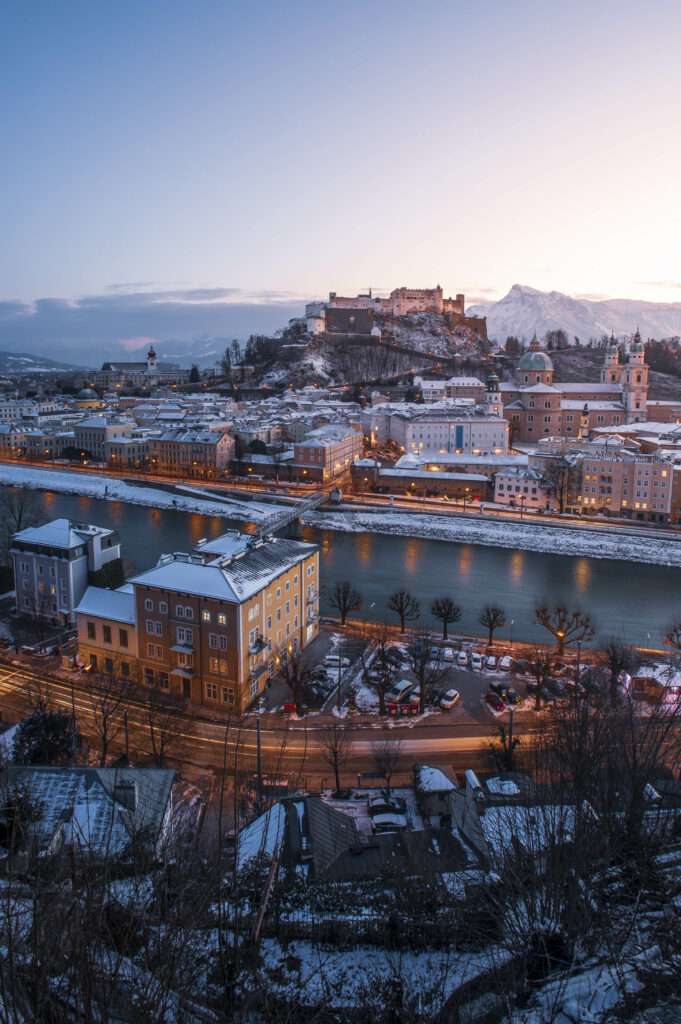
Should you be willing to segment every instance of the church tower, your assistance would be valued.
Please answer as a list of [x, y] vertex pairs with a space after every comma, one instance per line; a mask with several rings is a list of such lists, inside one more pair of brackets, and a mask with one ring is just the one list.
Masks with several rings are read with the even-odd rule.
[[609, 344], [606, 348], [605, 353], [604, 365], [601, 369], [601, 383], [617, 383], [621, 380], [622, 372], [622, 368], [619, 362], [619, 350], [613, 333], [610, 338]]
[[498, 376], [493, 372], [488, 378], [486, 384], [486, 392], [484, 401], [485, 407], [487, 412], [500, 415], [502, 411], [502, 403]]
[[157, 356], [153, 345], [151, 345], [147, 355], [147, 373], [151, 375], [156, 373], [157, 368], [156, 363]]
[[645, 362], [645, 350], [641, 340], [640, 332], [638, 327], [629, 350], [629, 359], [624, 368], [622, 379], [622, 398], [626, 413], [626, 422], [629, 423], [646, 421], [647, 415], [648, 366]]
[[589, 440], [589, 413], [588, 404], [585, 402], [580, 418], [580, 425], [578, 437], [578, 441], [582, 441], [585, 442]]

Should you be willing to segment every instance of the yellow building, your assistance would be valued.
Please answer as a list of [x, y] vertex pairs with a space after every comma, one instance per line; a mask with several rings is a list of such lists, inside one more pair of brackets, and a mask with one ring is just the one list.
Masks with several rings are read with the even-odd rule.
[[134, 614], [135, 656], [127, 673], [145, 684], [197, 701], [242, 711], [264, 690], [267, 679], [275, 674], [279, 659], [305, 647], [317, 636], [319, 619], [319, 558], [317, 546], [280, 538], [227, 534], [213, 541], [200, 543], [192, 554], [164, 555], [155, 567], [135, 577], [118, 592], [89, 588], [77, 610], [80, 657], [104, 672], [125, 655], [115, 642]]

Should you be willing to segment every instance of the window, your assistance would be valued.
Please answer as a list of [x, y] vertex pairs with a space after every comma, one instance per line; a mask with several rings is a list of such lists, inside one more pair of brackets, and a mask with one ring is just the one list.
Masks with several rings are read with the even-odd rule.
[[179, 652], [178, 655], [178, 665], [181, 667], [185, 667], [189, 668], [193, 667], [193, 653]]
[[206, 697], [207, 699], [217, 701], [218, 697], [217, 684], [210, 682], [205, 683]]
[[234, 698], [234, 692], [232, 688], [222, 687], [222, 702], [229, 705], [233, 704]]
[[250, 697], [253, 698], [257, 695], [257, 680], [251, 680], [250, 689]]
[[285, 609], [287, 617], [290, 613], [290, 601], [287, 601], [286, 604]]
[[66, 590], [67, 588], [67, 580], [66, 578], [62, 578], [60, 582], [60, 585], [62, 590]]
[[184, 612], [185, 614], [185, 618], [189, 619], [193, 619], [194, 615], [193, 614], [193, 608], [190, 606], [185, 606]]
[[27, 573], [29, 570], [29, 566], [27, 562], [21, 562], [20, 565], [21, 571]]
[[148, 598], [146, 599], [145, 600], [145, 610], [148, 611], [153, 611], [153, 600], [152, 600]]
[[156, 645], [156, 655], [157, 659], [162, 660], [163, 658], [163, 650], [162, 646], [158, 645]]
[[310, 565], [307, 569], [307, 575], [310, 576], [314, 574], [315, 569], [314, 565]]
[[113, 660], [110, 658], [105, 658], [105, 670], [107, 674], [112, 675], [113, 673]]
[[285, 585], [285, 589], [287, 592], [290, 591], [290, 581], [288, 580], [286, 580]]
[[298, 615], [294, 616], [294, 628], [297, 629], [298, 627]]
[[56, 573], [55, 567], [51, 566], [50, 569], [50, 577], [55, 579]]
[[211, 622], [211, 617], [212, 619], [211, 612], [208, 610], [203, 610], [201, 615], [202, 621], [209, 623]]
[[177, 643], [189, 646], [193, 646], [193, 632], [191, 628], [177, 627]]
[[259, 604], [257, 604], [250, 608], [248, 614], [248, 620], [251, 621], [258, 616], [259, 612]]
[[209, 633], [209, 647], [213, 649], [217, 649], [218, 645], [219, 636], [215, 633]]
[[163, 626], [162, 622], [158, 621], [156, 621], [155, 626], [155, 632], [156, 636], [162, 636], [163, 634]]
[[108, 625], [103, 625], [103, 641], [106, 643], [111, 643], [112, 641], [111, 627]]
[[222, 625], [226, 625], [226, 614], [224, 613], [219, 613], [218, 616], [218, 624]]
[[276, 621], [279, 622], [281, 621], [281, 608], [277, 609], [276, 617]]
[[267, 631], [271, 630], [272, 626], [272, 617], [270, 614], [267, 618]]
[[297, 585], [298, 583], [298, 574], [295, 574], [293, 579], [294, 585]]
[[154, 635], [155, 631], [155, 625], [153, 620], [147, 618], [146, 623], [146, 632], [151, 635]]
[[155, 657], [155, 645], [151, 642], [150, 641], [147, 645], [147, 653], [148, 657], [153, 658]]
[[176, 616], [182, 618], [184, 617], [184, 607], [180, 605], [176, 605]]
[[129, 678], [130, 674], [130, 666], [128, 662], [121, 662], [120, 668], [121, 670], [121, 674], [122, 678]]
[[278, 587], [276, 591], [276, 595], [277, 599], [280, 599], [281, 597], [281, 587]]
[[154, 682], [154, 670], [149, 667], [144, 667], [144, 683], [149, 686], [153, 686]]
[[157, 678], [158, 685], [160, 689], [167, 691], [169, 690], [169, 678], [168, 673], [163, 671], [159, 671]]
[[44, 569], [42, 565], [39, 565], [38, 568], [38, 572], [41, 577], [44, 573]]
[[258, 631], [256, 627], [255, 629], [251, 630], [249, 634], [249, 646], [253, 646], [256, 643], [258, 635]]
[[217, 657], [211, 657], [209, 663], [210, 668], [210, 672], [217, 674], [219, 671], [219, 661]]
[[294, 595], [293, 603], [293, 607], [296, 608], [298, 607], [298, 594]]
[[87, 638], [90, 640], [96, 640], [96, 631], [94, 622], [88, 621], [87, 624]]
[[290, 623], [286, 623], [285, 631], [287, 638], [290, 634]]
[[168, 606], [166, 601], [160, 601], [159, 604], [159, 613], [163, 614], [167, 614], [168, 610]]

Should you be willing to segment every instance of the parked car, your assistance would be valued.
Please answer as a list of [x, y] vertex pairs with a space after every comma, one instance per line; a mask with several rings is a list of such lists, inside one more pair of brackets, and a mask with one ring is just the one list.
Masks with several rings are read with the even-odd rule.
[[442, 660], [446, 662], [454, 662], [454, 653], [453, 648], [449, 647], [444, 647], [442, 654]]
[[500, 695], [505, 704], [512, 707], [520, 705], [522, 702], [518, 693], [511, 687], [506, 687]]
[[388, 797], [384, 792], [378, 795], [371, 797], [367, 800], [367, 812], [372, 817], [377, 814], [404, 814], [406, 811], [406, 803], [404, 799], [393, 794]]
[[497, 668], [497, 659], [495, 655], [492, 654], [487, 656], [484, 663], [486, 669], [488, 670], [495, 671]]
[[440, 649], [434, 645], [429, 648], [429, 657], [431, 661], [438, 661], [440, 657]]
[[462, 650], [457, 653], [456, 661], [458, 666], [464, 668], [468, 666], [468, 654]]
[[472, 670], [481, 670], [483, 665], [482, 655], [477, 652], [471, 652], [470, 661], [470, 666]]
[[459, 692], [455, 689], [450, 689], [440, 698], [440, 707], [447, 709], [453, 707], [455, 703], [459, 700], [460, 696]]
[[498, 667], [500, 671], [506, 672], [510, 672], [513, 668], [513, 660], [510, 656], [506, 655], [500, 659]]
[[565, 675], [568, 669], [568, 665], [564, 663], [556, 663], [553, 667], [553, 674], [558, 677]]
[[398, 703], [406, 698], [411, 692], [413, 688], [413, 684], [408, 679], [402, 679], [397, 682], [386, 696], [387, 701], [394, 701]]
[[488, 706], [496, 712], [501, 712], [505, 710], [505, 703], [497, 693], [491, 692], [485, 695], [484, 699]]
[[408, 825], [408, 821], [404, 815], [391, 813], [377, 814], [372, 818], [371, 825], [373, 833], [385, 833], [406, 831]]
[[392, 646], [386, 650], [385, 655], [387, 660], [393, 661], [397, 664], [404, 664], [407, 660], [407, 655], [399, 647]]
[[329, 674], [327, 670], [324, 666], [318, 666], [311, 672], [311, 679], [316, 680], [324, 681], [330, 679]]
[[327, 654], [323, 661], [323, 665], [329, 668], [334, 668], [337, 670], [339, 665], [344, 668], [350, 666], [350, 660], [346, 657], [335, 654]]

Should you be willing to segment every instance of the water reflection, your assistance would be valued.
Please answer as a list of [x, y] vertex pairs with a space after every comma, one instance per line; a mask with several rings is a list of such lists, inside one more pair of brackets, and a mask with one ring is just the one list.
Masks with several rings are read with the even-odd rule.
[[195, 547], [199, 540], [203, 538], [205, 535], [203, 531], [204, 523], [204, 516], [198, 513], [190, 513], [188, 516], [188, 524], [192, 547]]
[[365, 565], [369, 564], [371, 556], [372, 542], [372, 534], [364, 533], [366, 534], [358, 534], [354, 535], [354, 545], [355, 551], [360, 562]]
[[409, 575], [414, 575], [416, 571], [421, 555], [421, 551], [425, 542], [412, 538], [408, 538], [405, 543], [404, 560], [405, 569]]
[[44, 498], [44, 502], [48, 510], [51, 510], [54, 504], [55, 500], [55, 494], [52, 492], [47, 492], [43, 496]]
[[459, 572], [464, 578], [468, 576], [472, 565], [472, 545], [465, 545], [461, 547], [459, 554]]
[[522, 580], [524, 569], [524, 551], [517, 550], [512, 553], [509, 565], [510, 578], [516, 583]]
[[109, 507], [112, 519], [117, 524], [119, 523], [121, 516], [121, 502], [117, 501], [109, 501]]
[[591, 562], [586, 558], [578, 558], [574, 565], [574, 576], [575, 586], [578, 592], [583, 593], [588, 589], [591, 578]]

